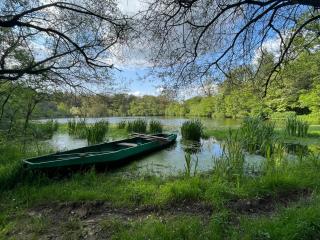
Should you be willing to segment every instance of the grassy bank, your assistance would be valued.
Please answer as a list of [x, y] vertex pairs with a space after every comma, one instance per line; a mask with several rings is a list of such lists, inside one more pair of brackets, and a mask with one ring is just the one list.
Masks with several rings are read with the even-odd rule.
[[[78, 239], [94, 232], [95, 239], [103, 239], [110, 237], [117, 239], [259, 239], [307, 239], [316, 239], [320, 231], [318, 227], [320, 223], [319, 191], [320, 159], [309, 156], [297, 161], [292, 162], [282, 161], [275, 165], [269, 163], [268, 167], [263, 168], [263, 173], [255, 176], [245, 175], [239, 179], [224, 177], [213, 172], [205, 174], [199, 174], [194, 177], [181, 176], [164, 178], [145, 175], [123, 175], [116, 172], [108, 172], [98, 173], [92, 170], [85, 173], [78, 172], [68, 177], [57, 179], [38, 174], [34, 174], [21, 171], [15, 185], [9, 186], [1, 189], [0, 202], [0, 238], [5, 239], [37, 239], [49, 236], [54, 232], [66, 239]], [[94, 222], [95, 228], [86, 222], [90, 220]], [[7, 183], [1, 182], [2, 186]]]
[[[85, 172], [78, 172], [65, 176], [49, 177], [43, 174], [29, 172], [21, 168], [20, 158], [43, 154], [52, 150], [45, 145], [28, 144], [27, 149], [18, 142], [2, 144], [1, 151], [5, 153], [0, 156], [0, 239], [207, 239], [319, 239], [320, 233], [320, 157], [315, 155], [306, 155], [296, 159], [290, 159], [276, 151], [270, 152], [261, 167], [255, 171], [249, 171], [239, 159], [243, 157], [243, 153], [236, 143], [236, 138], [224, 142], [228, 147], [224, 156], [216, 160], [218, 165], [206, 173], [199, 173], [194, 176], [183, 174], [173, 177], [159, 177], [151, 175], [114, 171], [97, 172], [93, 169]], [[109, 125], [107, 137], [122, 138], [128, 135], [126, 128], [120, 128], [116, 125]], [[205, 134], [224, 139], [230, 137], [229, 129], [206, 130]], [[311, 126], [308, 137], [293, 137], [304, 141], [310, 139], [317, 141], [318, 128]], [[290, 140], [280, 128], [274, 132], [277, 138], [283, 137]], [[67, 131], [67, 127], [59, 126], [59, 132]], [[236, 129], [232, 129], [230, 135], [235, 136]], [[242, 173], [246, 168], [246, 174]]]

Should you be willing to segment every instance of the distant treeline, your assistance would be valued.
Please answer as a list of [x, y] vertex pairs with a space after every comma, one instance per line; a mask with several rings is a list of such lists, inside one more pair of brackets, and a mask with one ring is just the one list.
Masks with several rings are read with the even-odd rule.
[[183, 101], [178, 101], [169, 97], [165, 93], [158, 96], [147, 96], [139, 97], [126, 94], [101, 95], [89, 94], [75, 94], [63, 92], [50, 93], [37, 91], [23, 85], [5, 84], [0, 85], [0, 121], [19, 119], [40, 118], [65, 117], [77, 116], [84, 117], [129, 116], [187, 116], [208, 117], [239, 118], [247, 116], [257, 116], [281, 118], [291, 115], [303, 115], [307, 118], [319, 121], [320, 111], [320, 50], [306, 51], [297, 58], [284, 66], [275, 78], [271, 78], [265, 96], [265, 83], [269, 73], [274, 67], [274, 56], [267, 52], [258, 61], [258, 70], [257, 64], [241, 66], [229, 72], [224, 80], [213, 86], [210, 96], [199, 96]]

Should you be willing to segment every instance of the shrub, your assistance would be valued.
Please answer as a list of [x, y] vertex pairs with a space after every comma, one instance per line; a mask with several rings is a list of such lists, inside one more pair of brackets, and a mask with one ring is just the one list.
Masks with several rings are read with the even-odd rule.
[[200, 120], [191, 120], [183, 123], [181, 128], [181, 132], [183, 139], [188, 140], [199, 141], [201, 137], [203, 134], [203, 126]]
[[102, 142], [105, 138], [106, 134], [108, 130], [109, 123], [106, 121], [101, 121], [93, 124], [93, 126], [89, 127], [86, 128], [86, 137], [89, 144], [94, 144]]
[[160, 121], [155, 120], [151, 120], [149, 124], [149, 129], [150, 133], [162, 133], [163, 127]]
[[143, 119], [137, 119], [131, 122], [128, 122], [127, 127], [128, 132], [145, 133], [146, 133], [147, 127], [147, 121]]

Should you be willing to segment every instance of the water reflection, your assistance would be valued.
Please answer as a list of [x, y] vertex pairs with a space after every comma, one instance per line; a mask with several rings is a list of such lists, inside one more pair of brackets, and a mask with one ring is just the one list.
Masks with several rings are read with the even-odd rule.
[[308, 147], [309, 146], [296, 143], [285, 143], [285, 146], [284, 144], [287, 153], [296, 155], [301, 156], [307, 155], [311, 152]]

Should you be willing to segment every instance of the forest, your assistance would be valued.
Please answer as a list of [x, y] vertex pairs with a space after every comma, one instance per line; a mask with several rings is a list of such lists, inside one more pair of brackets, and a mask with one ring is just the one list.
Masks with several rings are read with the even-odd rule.
[[277, 77], [277, 81], [272, 82], [268, 88], [267, 95], [263, 97], [263, 90], [260, 85], [267, 77], [267, 73], [275, 66], [274, 54], [266, 52], [263, 58], [257, 59], [260, 68], [257, 72], [254, 64], [241, 66], [231, 70], [227, 77], [220, 82], [207, 82], [213, 90], [208, 94], [204, 94], [183, 100], [173, 99], [169, 93], [164, 92], [158, 96], [145, 96], [139, 97], [127, 94], [92, 94], [88, 93], [78, 94], [58, 91], [53, 93], [39, 92], [22, 85], [11, 84], [1, 85], [2, 91], [6, 93], [1, 95], [2, 119], [14, 119], [20, 116], [26, 116], [31, 109], [30, 117], [34, 119], [45, 118], [72, 117], [142, 116], [179, 116], [240, 119], [249, 116], [261, 116], [265, 118], [283, 118], [298, 115], [303, 119], [318, 123], [320, 119], [320, 82], [319, 78], [320, 66], [320, 51], [309, 48], [283, 68]]

